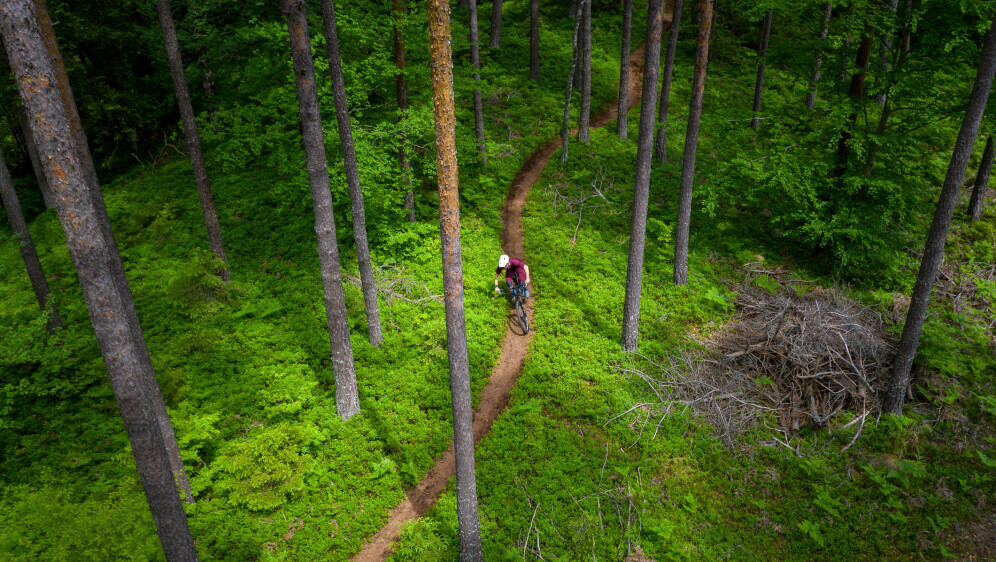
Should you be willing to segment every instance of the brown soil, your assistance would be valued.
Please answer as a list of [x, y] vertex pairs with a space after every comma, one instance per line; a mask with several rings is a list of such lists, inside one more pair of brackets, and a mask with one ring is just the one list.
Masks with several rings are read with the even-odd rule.
[[[423, 515], [437, 500], [450, 478], [455, 476], [454, 449], [451, 441], [450, 446], [420, 483], [406, 491], [406, 499], [392, 510], [385, 525], [364, 544], [360, 552], [352, 558], [354, 562], [383, 561], [391, 554], [391, 543], [399, 539], [402, 525]], [[475, 444], [488, 433], [494, 421], [508, 404], [510, 393], [522, 369], [533, 331], [522, 336], [514, 319], [510, 314], [509, 328], [506, 333], [501, 354], [488, 383], [482, 391], [479, 407], [473, 413]], [[562, 145], [559, 137], [549, 141], [536, 150], [527, 160], [510, 185], [502, 215], [503, 226], [500, 238], [504, 252], [513, 256], [525, 256], [524, 238], [521, 226], [521, 215], [530, 189], [539, 178], [553, 154]], [[631, 53], [628, 104], [630, 109], [640, 102], [642, 91], [642, 68], [645, 50], [642, 45]], [[614, 101], [591, 120], [591, 128], [600, 128], [616, 118], [618, 103]], [[527, 303], [527, 311], [531, 325], [533, 321], [533, 303], [531, 298]]]

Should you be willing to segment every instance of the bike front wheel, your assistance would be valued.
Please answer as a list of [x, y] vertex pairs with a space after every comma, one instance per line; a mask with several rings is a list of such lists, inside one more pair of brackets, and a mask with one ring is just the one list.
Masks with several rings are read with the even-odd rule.
[[525, 335], [528, 333], [530, 328], [529, 327], [528, 319], [524, 305], [521, 299], [517, 298], [515, 300], [516, 313], [519, 325]]

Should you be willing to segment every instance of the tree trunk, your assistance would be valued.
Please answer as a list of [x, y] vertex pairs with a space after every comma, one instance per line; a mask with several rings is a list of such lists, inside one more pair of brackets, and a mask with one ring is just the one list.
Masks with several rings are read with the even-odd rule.
[[963, 122], [959, 132], [925, 246], [922, 259], [888, 386], [885, 393], [883, 411], [900, 415], [910, 378], [910, 371], [917, 349], [928, 306], [930, 293], [938, 267], [943, 257], [945, 241], [960, 189], [996, 71], [996, 20], [994, 20], [986, 37], [976, 78]]
[[493, 0], [492, 4], [491, 19], [490, 40], [489, 47], [496, 49], [501, 49], [502, 17], [502, 0]]
[[852, 36], [849, 34], [844, 37], [843, 46], [840, 58], [841, 64], [841, 69], [838, 76], [838, 80], [842, 83], [846, 82], [848, 78], [848, 58], [850, 55], [850, 49], [852, 42]]
[[[875, 135], [882, 135], [886, 129], [893, 110], [890, 101], [890, 93], [891, 87], [896, 81], [896, 77], [904, 66], [911, 49], [912, 19], [912, 0], [906, 0], [906, 16], [900, 38], [900, 51], [893, 71], [890, 76], [880, 103], [883, 107]], [[877, 140], [873, 136], [872, 144], [868, 150], [865, 169], [862, 173], [866, 176], [870, 176], [873, 170], [875, 159], [881, 147]]]
[[621, 348], [626, 351], [636, 351], [638, 344], [639, 315], [649, 191], [650, 175], [654, 144], [655, 113], [657, 97], [660, 49], [663, 30], [664, 0], [648, 0], [644, 67], [637, 157], [636, 162], [626, 289], [623, 313]]
[[866, 33], [857, 53], [855, 64], [856, 68], [851, 80], [848, 92], [853, 108], [848, 120], [848, 124], [841, 133], [837, 149], [837, 162], [830, 175], [831, 178], [837, 178], [842, 176], [846, 170], [850, 149], [848, 142], [852, 137], [851, 130], [856, 124], [858, 115], [858, 106], [863, 96], [866, 71], [872, 47], [872, 31], [870, 27], [866, 27]]
[[362, 190], [360, 184], [342, 71], [333, 0], [322, 0], [322, 9], [327, 56], [332, 83], [333, 97], [350, 201], [354, 236], [368, 328], [369, 342], [378, 349], [383, 342], [378, 306], [377, 289], [373, 274], [365, 220], [365, 210]]
[[[885, 83], [889, 82], [887, 78], [890, 70], [890, 59], [892, 55], [891, 31], [887, 31], [881, 35], [881, 41], [879, 57], [880, 58], [881, 76], [879, 82]], [[898, 0], [886, 0], [886, 5], [895, 17], [898, 6]], [[886, 104], [887, 93], [883, 91], [879, 93], [875, 96], [875, 100], [880, 106]]]
[[687, 281], [690, 221], [697, 143], [701, 116], [713, 12], [713, 0], [701, 0], [701, 10], [699, 34], [688, 121], [687, 125], [682, 168], [675, 239], [675, 253], [673, 278], [676, 285], [685, 285]]
[[820, 79], [824, 44], [828, 35], [829, 23], [832, 13], [832, 3], [827, 1], [824, 5], [824, 13], [821, 24], [821, 31], [819, 35], [819, 47], [817, 51], [813, 70], [812, 89], [808, 95], [806, 101], [806, 105], [807, 109], [812, 110], [814, 106], [818, 89], [818, 83]]
[[622, 41], [620, 61], [620, 78], [618, 94], [617, 125], [617, 134], [620, 139], [626, 139], [628, 131], [627, 123], [630, 64], [631, 38], [632, 6], [632, 0], [623, 0], [623, 16]]
[[582, 90], [578, 134], [579, 140], [587, 145], [590, 141], [591, 88], [591, 2], [586, 2], [583, 17], [583, 32], [584, 38], [582, 50]]
[[6, 211], [32, 286], [40, 307], [48, 315], [47, 326], [49, 332], [53, 333], [62, 327], [61, 319], [54, 303], [50, 298], [50, 292], [47, 281], [22, 212], [12, 180], [5, 160], [2, 151], [0, 151], [0, 198]]
[[584, 29], [583, 10], [581, 16], [581, 26], [578, 42], [578, 47], [574, 52], [574, 57], [577, 59], [574, 68], [574, 87], [580, 91], [583, 80], [582, 73], [583, 75], [583, 54], [585, 37], [584, 36]]
[[[73, 151], [85, 174], [87, 182], [82, 194], [89, 198], [96, 217], [96, 223], [107, 246], [115, 250], [107, 255], [111, 278], [123, 302], [133, 303], [124, 309], [132, 340], [144, 340], [141, 326], [112, 231], [85, 133], [82, 127], [71, 87], [49, 14], [44, 0], [32, 0], [45, 49], [56, 80], [57, 89], [67, 121]], [[187, 478], [170, 419], [151, 365], [151, 361], [146, 345], [137, 348], [148, 368], [138, 371], [139, 381], [148, 395], [162, 436], [165, 441], [171, 467], [178, 486], [184, 492], [187, 503], [194, 503], [191, 487]], [[40, 143], [35, 129], [35, 140]], [[43, 169], [47, 169], [47, 164], [43, 164]], [[40, 156], [42, 151], [39, 145]]]
[[163, 33], [167, 55], [174, 84], [188, 149], [210, 245], [212, 252], [225, 263], [225, 267], [218, 271], [219, 276], [226, 282], [230, 281], [230, 274], [224, 249], [220, 227], [200, 142], [196, 121], [194, 115], [187, 85], [183, 63], [181, 59], [172, 16], [168, 0], [157, 0], [157, 9], [160, 25]]
[[669, 103], [674, 61], [680, 30], [680, 23], [684, 0], [675, 0], [673, 18], [669, 34], [669, 40], [665, 58], [665, 65], [659, 104], [658, 119], [660, 124], [656, 133], [655, 151], [657, 160], [663, 163], [667, 161], [666, 137]]
[[564, 113], [562, 129], [562, 150], [561, 163], [566, 163], [568, 159], [569, 141], [569, 115], [571, 104], [571, 100], [575, 71], [578, 64], [579, 31], [583, 17], [584, 5], [590, 0], [580, 0], [576, 8], [574, 20], [574, 27], [572, 37], [572, 53], [571, 64], [568, 76], [565, 100]]
[[53, 208], [55, 205], [54, 197], [48, 185], [38, 154], [33, 132], [28, 124], [28, 120], [23, 105], [18, 107], [17, 113], [19, 126], [25, 141], [25, 146], [29, 156], [46, 208]]
[[539, 80], [539, 4], [538, 0], [530, 0], [530, 70], [529, 79], [535, 81]]
[[968, 210], [968, 215], [971, 221], [975, 222], [981, 219], [985, 200], [985, 195], [988, 188], [988, 182], [994, 162], [994, 145], [993, 136], [990, 134], [985, 148], [980, 165], [979, 171], [977, 175]]
[[[407, 83], [404, 71], [405, 67], [405, 46], [402, 27], [403, 20], [406, 12], [405, 0], [393, 0], [394, 22], [394, 52], [395, 64], [398, 70], [396, 76], [396, 95], [399, 111], [399, 120], [404, 131], [408, 108], [407, 95]], [[411, 165], [406, 149], [407, 135], [403, 134], [399, 140], [399, 162], [401, 167], [404, 197], [403, 208], [407, 210], [407, 222], [415, 222], [414, 203], [414, 193], [412, 188]]]
[[483, 561], [475, 478], [472, 409], [464, 303], [464, 291], [460, 237], [458, 177], [455, 136], [455, 117], [449, 5], [448, 0], [428, 0], [428, 15], [433, 92], [433, 101], [437, 154], [442, 264], [447, 335], [447, 343], [453, 416], [458, 519], [460, 543], [460, 561]]
[[141, 331], [135, 332], [129, 318], [136, 315], [130, 294], [121, 292], [113, 275], [115, 259], [120, 262], [116, 246], [98, 223], [103, 218], [93, 205], [101, 191], [96, 183], [81, 155], [89, 157], [75, 145], [78, 136], [71, 130], [74, 118], [67, 113], [66, 92], [60, 89], [60, 71], [56, 71], [39, 20], [39, 14], [31, 0], [5, 0], [0, 6], [0, 28], [29, 118], [48, 181], [55, 197], [57, 210], [66, 236], [67, 246], [76, 268], [87, 307], [129, 439], [140, 477], [167, 561], [196, 560], [197, 556], [177, 488], [166, 444], [151, 401], [156, 398], [146, 389], [146, 380], [156, 380]]
[[328, 171], [307, 20], [306, 0], [280, 0], [287, 19], [300, 114], [315, 221], [315, 226], [328, 328], [335, 378], [337, 413], [346, 421], [360, 411], [354, 366], [345, 305]]
[[763, 20], [758, 50], [758, 61], [753, 110], [754, 115], [751, 121], [751, 128], [757, 130], [759, 126], [759, 119], [758, 115], [761, 108], [762, 93], [766, 63], [765, 58], [769, 40], [773, 10], [767, 10]]
[[487, 155], [485, 139], [483, 115], [482, 98], [480, 87], [480, 75], [479, 42], [476, 0], [469, 0], [471, 57], [474, 70], [475, 89], [474, 90], [475, 128], [481, 162], [485, 167], [487, 164]]

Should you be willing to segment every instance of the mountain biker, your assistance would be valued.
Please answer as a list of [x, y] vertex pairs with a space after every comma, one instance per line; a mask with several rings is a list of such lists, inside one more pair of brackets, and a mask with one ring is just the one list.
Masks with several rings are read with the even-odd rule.
[[[509, 288], [513, 286], [516, 278], [520, 279], [524, 279], [523, 283], [528, 284], [530, 280], [529, 268], [526, 263], [518, 259], [509, 257], [508, 255], [502, 254], [499, 258], [494, 280], [495, 292], [500, 292], [499, 285], [499, 277], [502, 271], [505, 270], [505, 280]], [[526, 297], [530, 296], [527, 287], [526, 292]]]

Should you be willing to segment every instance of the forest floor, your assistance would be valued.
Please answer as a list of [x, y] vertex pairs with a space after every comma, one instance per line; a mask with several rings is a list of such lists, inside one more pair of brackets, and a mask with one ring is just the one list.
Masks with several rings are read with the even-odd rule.
[[[390, 556], [392, 543], [399, 540], [404, 523], [420, 517], [436, 503], [450, 479], [455, 476], [455, 462], [453, 442], [420, 482], [406, 491], [406, 498], [390, 512], [389, 519], [382, 528], [365, 543], [362, 550], [352, 559], [357, 562], [382, 561]], [[481, 395], [480, 404], [473, 414], [474, 439], [475, 444], [487, 435], [493, 423], [508, 405], [511, 391], [522, 370], [533, 331], [523, 334], [517, 330], [513, 315], [510, 310], [508, 327], [503, 342], [501, 355]], [[562, 145], [561, 137], [554, 137], [538, 148], [525, 162], [510, 184], [502, 212], [501, 238], [503, 251], [509, 255], [525, 257], [524, 234], [522, 229], [521, 218], [530, 190], [542, 176], [552, 156]], [[642, 71], [645, 51], [642, 43], [630, 55], [627, 111], [639, 104], [642, 98]], [[591, 122], [591, 129], [598, 129], [616, 120], [618, 97], [594, 116]], [[532, 298], [525, 303], [530, 322], [534, 320], [534, 306]], [[578, 133], [575, 128], [570, 130], [570, 136]]]

